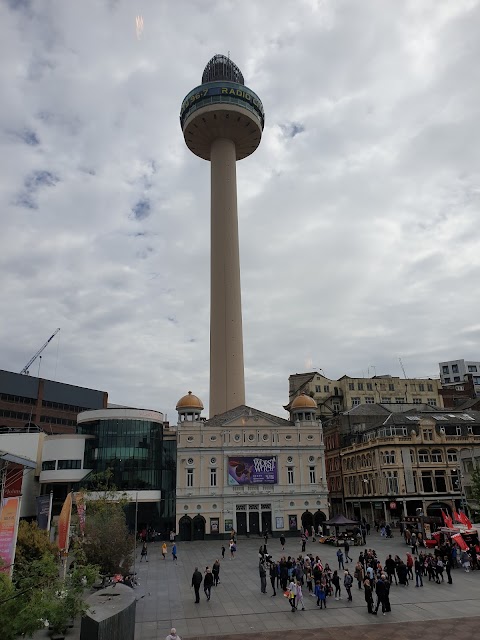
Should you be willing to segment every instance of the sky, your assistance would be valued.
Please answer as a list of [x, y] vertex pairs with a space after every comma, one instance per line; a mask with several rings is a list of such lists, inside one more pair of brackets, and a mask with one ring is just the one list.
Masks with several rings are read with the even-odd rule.
[[[210, 190], [209, 164], [187, 151], [179, 124], [179, 109], [186, 94], [200, 83], [204, 66], [215, 53], [228, 53], [264, 104], [266, 123], [260, 148], [237, 166], [246, 392], [246, 404], [286, 418], [289, 374], [320, 368], [329, 378], [381, 374], [402, 375], [400, 357], [408, 377], [438, 376], [438, 362], [451, 359], [480, 360], [480, 216], [480, 2], [469, 0], [303, 0], [181, 1], [89, 0], [5, 0], [0, 3], [0, 302], [0, 368], [18, 372], [58, 326], [61, 330], [30, 370], [46, 378], [107, 391], [111, 403], [161, 410], [176, 422], [175, 404], [190, 389], [208, 406], [209, 370], [209, 296]], [[137, 16], [143, 17], [143, 31], [137, 33]]]

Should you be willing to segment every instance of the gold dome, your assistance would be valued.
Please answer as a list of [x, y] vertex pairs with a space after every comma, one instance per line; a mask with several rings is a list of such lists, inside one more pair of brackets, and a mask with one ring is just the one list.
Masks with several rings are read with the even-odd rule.
[[189, 391], [187, 395], [183, 396], [177, 403], [176, 408], [177, 412], [180, 409], [188, 409], [203, 410], [204, 408], [202, 401], [195, 395], [190, 391]]
[[304, 393], [300, 394], [302, 395], [297, 396], [294, 400], [291, 405], [291, 410], [306, 409], [317, 409], [317, 404], [315, 400], [309, 396]]

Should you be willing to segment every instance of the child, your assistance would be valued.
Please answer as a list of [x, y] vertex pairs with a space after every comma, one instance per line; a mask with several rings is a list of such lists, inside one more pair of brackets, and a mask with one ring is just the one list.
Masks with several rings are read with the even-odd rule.
[[326, 609], [326, 598], [325, 591], [323, 587], [319, 581], [316, 582], [315, 590], [315, 594], [317, 597], [317, 606], [320, 606], [321, 609], [325, 607]]
[[225, 555], [225, 546], [222, 545], [221, 551], [222, 555], [222, 559], [224, 559]]
[[288, 597], [289, 603], [292, 608], [291, 611], [294, 612], [296, 611], [295, 598], [296, 600], [296, 585], [294, 581], [292, 580], [289, 584], [288, 588], [288, 592], [289, 596]]
[[177, 549], [175, 541], [172, 546], [172, 559], [173, 561], [177, 561]]
[[298, 606], [301, 605], [301, 610], [303, 611], [305, 610], [303, 596], [301, 582], [297, 581], [296, 586], [296, 590], [297, 604], [296, 608], [298, 609]]
[[144, 557], [147, 563], [148, 561], [148, 554], [147, 543], [148, 542], [144, 541], [142, 547], [141, 552], [141, 556], [140, 563]]

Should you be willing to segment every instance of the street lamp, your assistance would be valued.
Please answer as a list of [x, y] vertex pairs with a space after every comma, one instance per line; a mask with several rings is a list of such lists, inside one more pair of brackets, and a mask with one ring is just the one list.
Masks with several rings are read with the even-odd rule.
[[464, 477], [462, 473], [461, 468], [457, 468], [456, 470], [458, 475], [458, 479], [455, 483], [460, 489], [461, 494], [462, 498], [462, 507], [465, 513], [467, 512], [468, 507], [467, 503], [465, 490], [464, 485], [462, 481]]

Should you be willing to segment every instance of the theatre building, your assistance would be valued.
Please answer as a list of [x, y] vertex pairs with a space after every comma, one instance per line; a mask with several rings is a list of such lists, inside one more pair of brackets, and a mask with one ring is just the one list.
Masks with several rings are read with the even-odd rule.
[[200, 399], [190, 392], [178, 401], [176, 518], [177, 532], [181, 540], [229, 537], [233, 529], [240, 535], [259, 535], [266, 530], [278, 535], [282, 532], [294, 535], [303, 527], [316, 527], [329, 517], [322, 426], [316, 418], [317, 405], [313, 399], [302, 394], [291, 404], [289, 421], [244, 405], [205, 420], [201, 415], [203, 405]]

